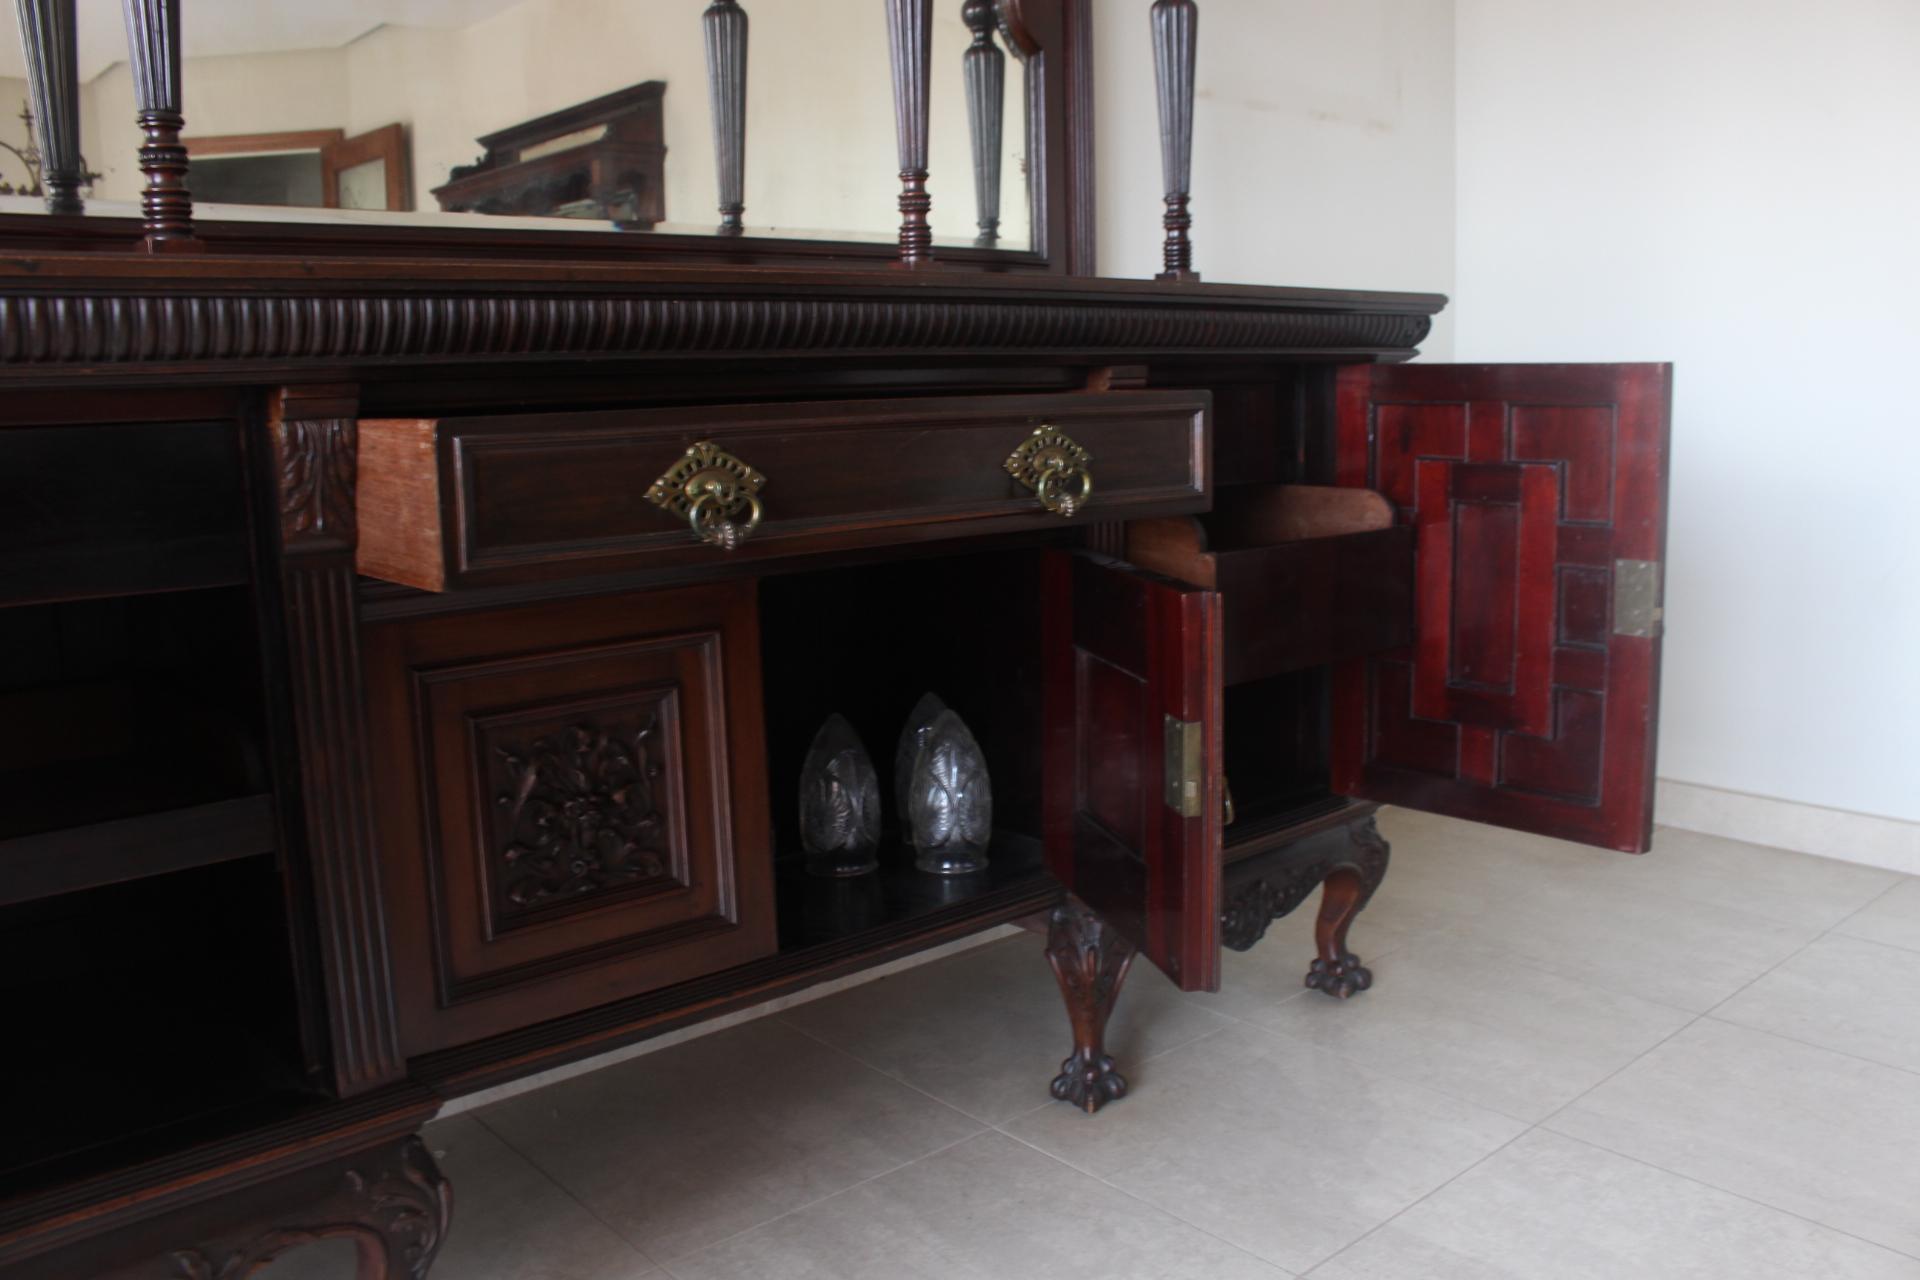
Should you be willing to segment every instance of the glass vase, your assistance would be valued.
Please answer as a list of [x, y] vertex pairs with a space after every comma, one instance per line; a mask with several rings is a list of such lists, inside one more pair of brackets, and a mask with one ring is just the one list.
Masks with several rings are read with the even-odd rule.
[[837, 713], [830, 716], [816, 733], [802, 768], [800, 782], [800, 832], [808, 872], [815, 875], [836, 877], [855, 876], [876, 870], [881, 824], [881, 803], [878, 776], [860, 739], [845, 718]]
[[976, 741], [959, 716], [947, 709], [936, 716], [918, 753], [910, 774], [909, 825], [918, 870], [940, 875], [965, 875], [985, 870], [992, 827], [992, 800], [987, 765]]

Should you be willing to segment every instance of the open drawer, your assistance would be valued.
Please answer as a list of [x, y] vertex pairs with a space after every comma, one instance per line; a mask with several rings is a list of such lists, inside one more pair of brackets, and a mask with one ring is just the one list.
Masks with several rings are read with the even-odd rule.
[[1395, 525], [1391, 503], [1371, 490], [1297, 485], [1271, 485], [1219, 491], [1214, 510], [1202, 515], [1135, 521], [1128, 526], [1127, 559], [1132, 563], [1220, 593], [1224, 602], [1223, 684], [1233, 685], [1402, 646], [1413, 638], [1413, 528]]
[[363, 574], [428, 590], [642, 570], [683, 568], [1201, 510], [1210, 501], [1209, 394], [1203, 391], [1117, 391], [770, 404], [433, 419], [371, 419], [360, 422], [358, 568]]

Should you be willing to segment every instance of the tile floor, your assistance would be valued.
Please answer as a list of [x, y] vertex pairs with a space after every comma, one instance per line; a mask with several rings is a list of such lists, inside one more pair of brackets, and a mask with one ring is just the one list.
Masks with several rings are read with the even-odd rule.
[[435, 1280], [986, 1280], [1313, 1277], [1317, 1280], [1894, 1280], [1920, 1280], [1920, 879], [1666, 829], [1641, 860], [1400, 812], [1384, 814], [1395, 865], [1352, 939], [1377, 974], [1374, 990], [1343, 1004], [1298, 986], [1311, 952], [1309, 911], [1280, 923], [1251, 954], [1229, 953], [1221, 994], [1184, 996], [1143, 963], [1129, 981], [1109, 1041], [1134, 1086], [1130, 1097], [1093, 1118], [1046, 1100], [1045, 1085], [1065, 1049], [1065, 1022], [1036, 937], [1014, 937], [436, 1123], [427, 1133], [456, 1187], [455, 1225]]

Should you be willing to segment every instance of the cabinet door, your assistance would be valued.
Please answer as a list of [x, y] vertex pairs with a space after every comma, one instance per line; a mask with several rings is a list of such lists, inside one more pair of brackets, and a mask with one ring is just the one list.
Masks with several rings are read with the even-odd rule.
[[1055, 552], [1046, 565], [1045, 841], [1050, 870], [1076, 895], [1105, 918], [1185, 990], [1216, 990], [1219, 984], [1221, 759], [1220, 706], [1221, 607], [1219, 595], [1099, 558]]
[[1380, 490], [1415, 529], [1414, 639], [1409, 648], [1341, 665], [1334, 680], [1333, 774], [1336, 791], [1624, 851], [1644, 852], [1651, 833], [1671, 370], [1667, 365], [1413, 365], [1344, 368], [1338, 385], [1338, 482]]
[[775, 947], [754, 583], [735, 583], [388, 622], [366, 628], [364, 646], [375, 790], [392, 925], [403, 1042], [409, 1056], [463, 1043], [699, 976], [772, 953]]

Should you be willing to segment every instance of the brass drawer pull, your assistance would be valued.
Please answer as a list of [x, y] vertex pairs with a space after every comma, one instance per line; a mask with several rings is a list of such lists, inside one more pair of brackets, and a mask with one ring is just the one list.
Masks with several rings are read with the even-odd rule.
[[1090, 453], [1057, 428], [1049, 424], [1037, 428], [1006, 461], [1005, 468], [1017, 481], [1035, 492], [1043, 508], [1063, 517], [1073, 517], [1089, 504], [1093, 489]]
[[710, 440], [690, 445], [681, 459], [651, 485], [645, 497], [662, 509], [685, 518], [696, 538], [730, 552], [747, 539], [760, 526], [764, 508], [758, 496], [766, 477]]

